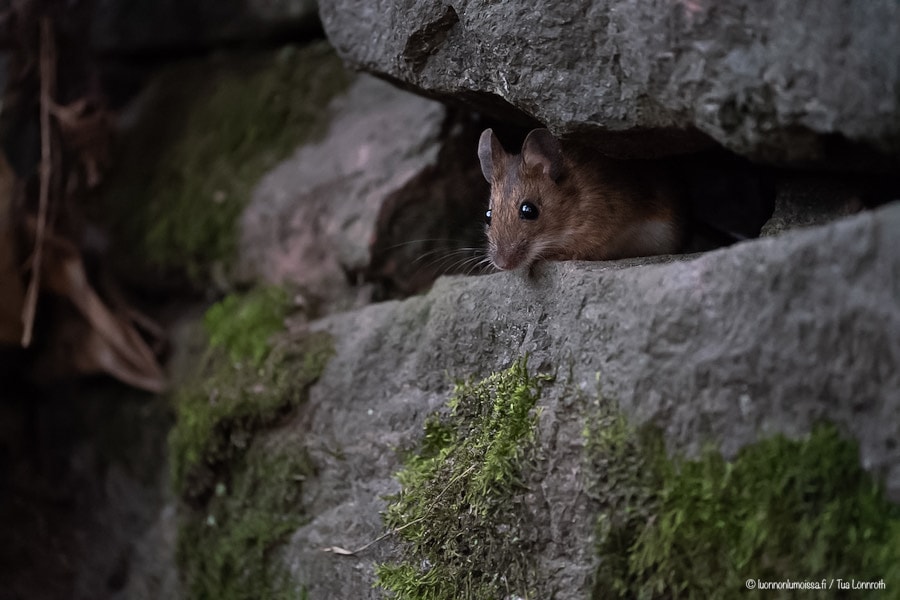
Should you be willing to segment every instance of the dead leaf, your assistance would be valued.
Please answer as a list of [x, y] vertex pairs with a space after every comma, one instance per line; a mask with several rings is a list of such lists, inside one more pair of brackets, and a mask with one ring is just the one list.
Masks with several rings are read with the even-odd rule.
[[161, 380], [140, 371], [123, 359], [75, 310], [70, 304], [55, 304], [49, 315], [44, 315], [44, 319], [53, 320], [54, 326], [46, 339], [46, 346], [38, 357], [33, 368], [32, 376], [39, 380], [43, 380], [103, 373], [111, 376], [128, 385], [152, 392], [160, 392], [163, 388]]
[[77, 249], [68, 241], [51, 235], [46, 238], [46, 256], [43, 268], [43, 275], [46, 289], [69, 300], [78, 310], [90, 326], [92, 335], [85, 337], [82, 350], [72, 358], [86, 372], [97, 372], [90, 369], [101, 370], [125, 382], [149, 391], [160, 392], [165, 388], [165, 376], [152, 351], [129, 319], [113, 313], [98, 295], [88, 281], [81, 256]]
[[[0, 341], [17, 333], [24, 347], [30, 345], [38, 307], [50, 306], [59, 314], [51, 314], [52, 326], [45, 328], [48, 372], [106, 373], [140, 389], [158, 392], [165, 388], [165, 377], [155, 354], [141, 334], [139, 328], [161, 339], [160, 328], [122, 302], [109, 304], [110, 294], [102, 297], [89, 281], [80, 246], [72, 241], [84, 230], [79, 205], [87, 188], [97, 184], [110, 157], [112, 121], [96, 79], [88, 80], [86, 87], [92, 91], [80, 99], [64, 105], [56, 104], [58, 96], [67, 97], [66, 88], [57, 96], [57, 84], [65, 88], [66, 79], [57, 77], [58, 69], [66, 69], [66, 45], [57, 50], [57, 14], [36, 2], [19, 3], [11, 36], [14, 82], [12, 86], [15, 102], [5, 106], [39, 106], [40, 165], [35, 170], [27, 160], [17, 176], [0, 169], [0, 315]], [[30, 277], [25, 281], [11, 233], [18, 233], [22, 241], [30, 244], [30, 255], [24, 261]], [[49, 291], [64, 302], [38, 302], [39, 296]], [[20, 202], [9, 201], [10, 190], [27, 189]], [[5, 313], [19, 314], [21, 322], [5, 325]], [[22, 214], [12, 215], [14, 205]], [[91, 65], [82, 65], [88, 73]]]

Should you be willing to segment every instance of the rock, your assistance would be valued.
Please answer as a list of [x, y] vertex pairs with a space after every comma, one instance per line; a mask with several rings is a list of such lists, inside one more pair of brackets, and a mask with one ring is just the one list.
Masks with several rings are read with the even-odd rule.
[[724, 2], [694, 1], [638, 3], [609, 0], [575, 3], [466, 0], [321, 0], [320, 9], [325, 31], [341, 56], [358, 67], [416, 88], [427, 95], [466, 103], [504, 120], [542, 121], [557, 134], [587, 138], [614, 154], [643, 156], [687, 152], [712, 139], [739, 154], [774, 161], [833, 160], [842, 140], [896, 155], [900, 148], [900, 8], [894, 0], [876, 0], [865, 4], [728, 0]]
[[240, 264], [244, 276], [272, 282], [289, 282], [301, 287], [320, 309], [329, 312], [364, 303], [373, 297], [418, 291], [429, 285], [440, 272], [462, 268], [467, 247], [482, 246], [481, 212], [489, 194], [474, 155], [479, 128], [457, 120], [441, 104], [407, 93], [369, 76], [360, 76], [346, 93], [331, 104], [332, 121], [325, 139], [303, 146], [260, 181], [241, 220]]
[[227, 42], [242, 42], [282, 37], [286, 34], [312, 30], [318, 23], [316, 0], [241, 0], [186, 2], [178, 0], [99, 0], [94, 3], [91, 36], [92, 46], [103, 53], [141, 53], [200, 47]]
[[773, 236], [789, 229], [823, 224], [860, 211], [865, 207], [864, 199], [870, 196], [866, 187], [872, 181], [862, 182], [832, 174], [793, 174], [784, 176], [778, 187], [775, 199], [774, 213], [761, 230], [761, 236]]
[[311, 520], [295, 532], [284, 556], [296, 579], [312, 597], [375, 598], [373, 566], [396, 550], [390, 537], [351, 557], [321, 551], [326, 547], [358, 549], [380, 537], [383, 497], [400, 489], [392, 476], [399, 467], [399, 452], [420, 438], [424, 419], [447, 400], [453, 378], [486, 375], [527, 354], [534, 370], [557, 371], [557, 381], [540, 398], [539, 440], [551, 470], [530, 496], [541, 553], [535, 560], [543, 598], [590, 598], [596, 513], [589, 509], [580, 469], [588, 397], [614, 398], [634, 422], [660, 426], [670, 446], [692, 454], [711, 440], [729, 457], [751, 442], [781, 432], [793, 438], [825, 419], [859, 442], [861, 465], [884, 480], [894, 501], [900, 501], [900, 325], [900, 202], [830, 224], [745, 243], [703, 255], [626, 268], [636, 262], [543, 264], [530, 279], [517, 271], [484, 277], [441, 278], [428, 295], [374, 305], [313, 323], [334, 335], [337, 351], [312, 391], [300, 421], [317, 474], [304, 483], [304, 509]]

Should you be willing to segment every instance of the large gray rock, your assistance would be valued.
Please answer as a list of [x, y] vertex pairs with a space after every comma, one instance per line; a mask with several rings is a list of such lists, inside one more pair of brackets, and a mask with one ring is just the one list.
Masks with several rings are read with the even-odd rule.
[[729, 456], [747, 444], [780, 431], [792, 437], [806, 432], [823, 419], [859, 441], [862, 466], [885, 479], [892, 499], [900, 501], [900, 292], [900, 203], [828, 224], [680, 260], [636, 266], [634, 262], [544, 264], [531, 279], [517, 272], [474, 278], [442, 278], [426, 296], [374, 305], [353, 313], [332, 316], [314, 325], [334, 333], [337, 350], [303, 410], [302, 433], [318, 472], [304, 484], [304, 507], [311, 520], [294, 534], [285, 556], [296, 579], [308, 586], [310, 597], [377, 598], [381, 593], [372, 589], [374, 563], [392, 555], [391, 540], [379, 542], [355, 557], [322, 552], [324, 547], [360, 548], [380, 536], [383, 495], [397, 491], [398, 452], [420, 436], [424, 418], [448, 399], [451, 378], [496, 372], [527, 352], [534, 368], [558, 368], [563, 380], [542, 395], [539, 439], [552, 469], [534, 494], [537, 536], [543, 536], [537, 572], [545, 598], [587, 598], [595, 560], [591, 539], [596, 516], [586, 505], [579, 461], [587, 406], [571, 393], [574, 388], [596, 396], [598, 375], [604, 397], [616, 399], [634, 422], [658, 424], [672, 445], [690, 453], [712, 440]]
[[[479, 131], [470, 124], [455, 121], [443, 105], [403, 91], [364, 74], [330, 105], [331, 123], [324, 139], [299, 147], [292, 156], [262, 178], [241, 220], [240, 267], [243, 277], [299, 286], [320, 310], [331, 312], [365, 303], [378, 296], [420, 291], [442, 272], [462, 265], [461, 248], [480, 246], [482, 236], [479, 215], [487, 201], [488, 190], [473, 154]], [[368, 280], [374, 285], [359, 285]]]
[[464, 101], [502, 118], [530, 117], [548, 125], [555, 133], [588, 135], [612, 153], [648, 155], [689, 150], [704, 142], [705, 135], [741, 154], [775, 160], [821, 160], [841, 145], [834, 142], [843, 138], [891, 153], [900, 152], [900, 5], [894, 0], [803, 2], [727, 0], [712, 2], [693, 0], [638, 2], [595, 0], [587, 2], [464, 0], [321, 0], [320, 11], [326, 33], [340, 54], [358, 67], [421, 89], [426, 94]]

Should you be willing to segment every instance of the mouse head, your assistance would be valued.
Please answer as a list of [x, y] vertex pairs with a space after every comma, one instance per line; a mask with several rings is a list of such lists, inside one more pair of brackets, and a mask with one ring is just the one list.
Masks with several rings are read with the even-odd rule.
[[541, 259], [552, 259], [563, 250], [559, 245], [563, 231], [560, 211], [565, 209], [564, 192], [561, 186], [565, 169], [560, 142], [546, 129], [534, 129], [526, 137], [520, 154], [514, 155], [506, 152], [491, 129], [485, 129], [479, 141], [478, 154], [484, 178], [491, 184], [490, 204], [486, 215], [489, 258], [498, 269], [507, 270], [530, 265]]

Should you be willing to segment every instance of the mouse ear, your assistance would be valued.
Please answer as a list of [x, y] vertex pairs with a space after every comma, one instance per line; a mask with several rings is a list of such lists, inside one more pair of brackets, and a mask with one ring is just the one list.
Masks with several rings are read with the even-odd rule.
[[546, 129], [534, 129], [528, 134], [523, 144], [522, 157], [527, 169], [536, 166], [540, 166], [544, 174], [554, 181], [558, 180], [562, 172], [563, 163], [561, 146], [558, 140]]
[[492, 129], [488, 128], [482, 132], [479, 142], [478, 151], [478, 156], [480, 161], [482, 173], [488, 183], [492, 183], [492, 175], [494, 168], [494, 164], [501, 160], [505, 153], [498, 139], [494, 134]]

